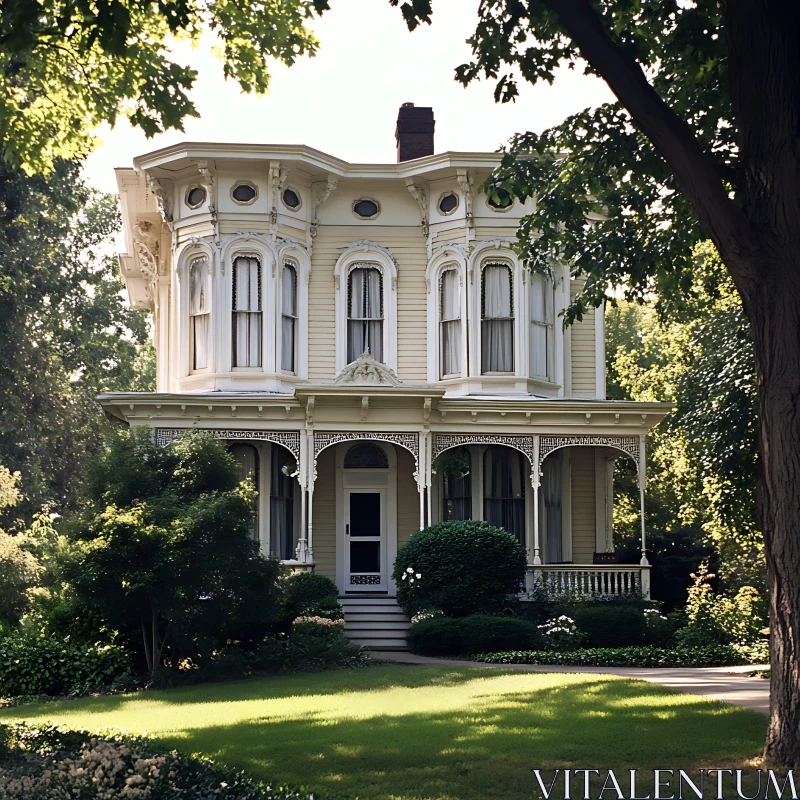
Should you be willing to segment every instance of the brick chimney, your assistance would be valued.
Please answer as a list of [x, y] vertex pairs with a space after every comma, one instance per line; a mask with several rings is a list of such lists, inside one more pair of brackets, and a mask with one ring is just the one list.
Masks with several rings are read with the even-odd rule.
[[415, 107], [413, 103], [403, 103], [399, 110], [396, 129], [397, 155], [397, 163], [434, 154], [434, 132], [435, 122], [432, 107]]

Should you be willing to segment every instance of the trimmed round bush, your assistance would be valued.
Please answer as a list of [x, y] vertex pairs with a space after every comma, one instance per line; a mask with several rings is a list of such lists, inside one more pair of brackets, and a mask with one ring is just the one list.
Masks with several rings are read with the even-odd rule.
[[450, 521], [433, 525], [414, 534], [398, 553], [393, 575], [397, 588], [398, 603], [410, 615], [435, 608], [450, 617], [462, 617], [474, 614], [496, 613], [502, 610], [507, 597], [519, 591], [524, 579], [526, 566], [526, 553], [514, 536], [504, 530], [480, 521]]
[[625, 605], [589, 605], [576, 608], [574, 614], [575, 622], [578, 628], [586, 637], [585, 645], [590, 648], [609, 648], [635, 646], [640, 645], [645, 641], [646, 623], [643, 613], [639, 609]]
[[536, 647], [540, 642], [536, 626], [529, 622], [511, 617], [500, 617], [485, 615], [475, 615], [461, 618], [433, 617], [413, 624], [408, 635], [409, 647], [417, 654], [432, 656], [455, 656]]
[[324, 617], [330, 619], [343, 619], [343, 612], [338, 599], [338, 589], [336, 585], [330, 578], [314, 572], [298, 572], [288, 577], [283, 584], [284, 593], [283, 608], [285, 616], [290, 622], [299, 617]]

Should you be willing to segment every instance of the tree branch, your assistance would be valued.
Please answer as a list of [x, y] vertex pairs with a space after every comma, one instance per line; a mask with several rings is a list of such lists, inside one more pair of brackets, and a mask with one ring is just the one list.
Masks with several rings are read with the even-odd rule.
[[649, 83], [640, 65], [609, 37], [588, 0], [546, 0], [586, 60], [604, 79], [640, 129], [671, 168], [707, 234], [715, 244], [737, 283], [754, 278], [745, 264], [754, 240], [750, 223], [745, 215], [729, 197], [719, 173], [710, 156], [704, 152], [688, 124], [674, 113]]

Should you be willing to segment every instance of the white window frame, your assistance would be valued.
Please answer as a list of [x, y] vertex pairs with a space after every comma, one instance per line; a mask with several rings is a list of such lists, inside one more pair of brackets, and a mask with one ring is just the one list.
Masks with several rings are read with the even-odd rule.
[[[190, 259], [187, 271], [187, 281], [188, 295], [187, 314], [189, 326], [188, 334], [188, 355], [189, 359], [188, 374], [194, 374], [199, 373], [204, 374], [210, 372], [212, 357], [212, 345], [213, 339], [211, 326], [213, 318], [212, 313], [212, 296], [211, 263], [207, 256], [203, 254]], [[192, 313], [191, 282], [191, 273], [195, 266], [203, 264], [203, 274], [202, 278], [207, 294], [206, 306], [207, 310], [204, 314]], [[206, 350], [207, 354], [205, 367], [196, 368], [196, 354], [195, 319], [200, 316], [206, 316], [208, 320]]]
[[[436, 383], [444, 380], [448, 382], [465, 378], [469, 375], [468, 350], [467, 344], [469, 336], [467, 262], [458, 248], [445, 248], [430, 261], [426, 271], [427, 303], [427, 335], [428, 349], [427, 370], [429, 383]], [[461, 372], [456, 375], [448, 375], [446, 379], [440, 378], [440, 288], [441, 276], [444, 271], [456, 269], [459, 275], [461, 294]]]
[[398, 273], [395, 260], [390, 251], [374, 243], [360, 242], [346, 248], [337, 261], [334, 270], [336, 341], [336, 354], [335, 367], [337, 375], [347, 364], [348, 279], [350, 272], [358, 266], [371, 266], [381, 270], [383, 286], [383, 363], [393, 370], [397, 371], [397, 287]]
[[[479, 268], [478, 277], [477, 305], [478, 319], [477, 375], [486, 376], [514, 376], [522, 374], [520, 359], [520, 319], [519, 312], [521, 303], [518, 288], [518, 281], [519, 273], [514, 263], [507, 259], [487, 257], [482, 260]], [[483, 341], [482, 337], [484, 317], [484, 275], [487, 267], [507, 267], [510, 282], [509, 289], [511, 297], [510, 311], [513, 315], [512, 320], [512, 357], [515, 369], [507, 371], [483, 371]], [[505, 318], [495, 318], [501, 320]]]
[[[278, 328], [276, 332], [277, 349], [276, 356], [276, 364], [281, 373], [296, 376], [298, 367], [298, 342], [300, 309], [299, 302], [299, 267], [292, 258], [283, 258], [280, 265], [280, 275], [278, 281], [278, 300], [279, 308], [276, 317]], [[288, 316], [283, 307], [283, 300], [285, 272], [287, 268], [291, 269], [294, 275], [294, 317], [293, 315], [294, 344], [292, 358], [293, 364], [292, 369], [288, 369], [283, 366], [283, 320]]]
[[[309, 284], [312, 266], [308, 252], [298, 243], [288, 243], [280, 246], [277, 250], [275, 263], [281, 268], [277, 272], [274, 310], [275, 364], [277, 372], [285, 379], [304, 380], [308, 379], [308, 348]], [[281, 369], [281, 356], [282, 338], [280, 322], [282, 318], [282, 293], [283, 265], [288, 262], [295, 268], [296, 280], [296, 298], [295, 353], [295, 369], [292, 374]]]
[[[528, 349], [528, 370], [530, 379], [552, 383], [556, 371], [555, 354], [555, 335], [556, 321], [555, 317], [556, 301], [556, 293], [553, 278], [549, 275], [529, 272], [526, 276], [527, 316], [529, 336]], [[546, 364], [546, 375], [535, 374], [531, 366], [531, 341], [534, 327], [538, 329], [543, 329], [546, 340], [545, 356]], [[540, 280], [545, 284], [545, 291], [548, 295], [545, 305], [549, 302], [550, 319], [542, 320], [534, 320], [532, 294], [535, 283]]]
[[[264, 261], [256, 254], [237, 253], [231, 261], [231, 290], [230, 299], [231, 319], [231, 329], [230, 346], [232, 371], [256, 371], [263, 372], [265, 368], [266, 354], [264, 346], [265, 338], [265, 331], [267, 318], [265, 298], [266, 294]], [[261, 329], [259, 356], [260, 364], [250, 364], [242, 365], [234, 364], [234, 351], [236, 344], [234, 340], [234, 331], [233, 320], [237, 315], [243, 313], [252, 316], [258, 315]], [[258, 306], [257, 310], [242, 311], [236, 308], [234, 300], [235, 294], [236, 263], [239, 259], [256, 262], [258, 266]]]
[[[159, 371], [169, 363], [173, 365], [177, 364], [177, 379], [181, 380], [196, 376], [201, 380], [215, 372], [218, 359], [216, 331], [220, 315], [213, 312], [217, 307], [217, 275], [215, 253], [206, 243], [192, 243], [177, 253], [175, 276], [177, 280], [176, 293], [176, 316], [171, 319], [179, 319], [176, 338], [159, 341]], [[191, 264], [199, 259], [206, 259], [208, 263], [208, 282], [210, 294], [209, 357], [207, 369], [198, 371], [192, 369], [192, 358], [190, 328], [190, 289], [189, 272]], [[170, 333], [174, 330], [170, 322]], [[168, 370], [172, 375], [172, 366]]]

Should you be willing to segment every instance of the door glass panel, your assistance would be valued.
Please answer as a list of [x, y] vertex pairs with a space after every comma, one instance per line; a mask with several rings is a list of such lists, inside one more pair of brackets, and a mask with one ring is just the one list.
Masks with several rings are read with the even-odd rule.
[[350, 571], [353, 573], [376, 573], [380, 572], [380, 541], [350, 541]]
[[380, 505], [381, 493], [353, 492], [350, 496], [350, 537], [379, 537], [381, 532]]

